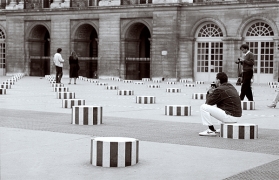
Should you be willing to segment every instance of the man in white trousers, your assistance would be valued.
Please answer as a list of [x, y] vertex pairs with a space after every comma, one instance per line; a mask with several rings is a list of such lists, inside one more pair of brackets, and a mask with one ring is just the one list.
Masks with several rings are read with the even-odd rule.
[[215, 87], [213, 86], [208, 90], [206, 98], [206, 104], [201, 105], [200, 109], [203, 126], [204, 125], [208, 126], [208, 129], [204, 131], [199, 133], [200, 136], [216, 136], [221, 130], [215, 130], [214, 125], [216, 121], [215, 119], [223, 123], [236, 123], [242, 115], [241, 101], [238, 93], [234, 86], [228, 82], [228, 76], [223, 72], [221, 72], [216, 75]]

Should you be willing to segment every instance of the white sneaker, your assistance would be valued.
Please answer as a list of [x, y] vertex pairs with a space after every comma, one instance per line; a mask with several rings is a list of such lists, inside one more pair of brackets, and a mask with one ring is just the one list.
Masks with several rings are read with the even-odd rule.
[[209, 129], [208, 129], [204, 131], [199, 133], [200, 136], [216, 136], [217, 135], [216, 132], [212, 131]]
[[216, 129], [215, 133], [220, 133], [220, 129]]

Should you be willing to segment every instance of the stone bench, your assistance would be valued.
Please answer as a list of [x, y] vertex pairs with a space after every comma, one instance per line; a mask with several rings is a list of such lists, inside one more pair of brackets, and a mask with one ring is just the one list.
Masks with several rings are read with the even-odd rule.
[[117, 95], [134, 95], [134, 91], [132, 90], [118, 90], [117, 93]]
[[246, 123], [224, 123], [226, 124], [221, 124], [220, 135], [220, 137], [224, 138], [239, 139], [258, 139], [258, 125], [254, 124]]
[[196, 99], [205, 100], [206, 98], [206, 93], [195, 93], [193, 94], [192, 95], [192, 99]]
[[57, 98], [60, 99], [75, 99], [75, 92], [57, 92]]
[[69, 88], [67, 87], [54, 87], [53, 90], [55, 92], [69, 92]]
[[96, 106], [85, 105], [81, 106], [72, 106], [72, 124], [83, 125], [99, 125], [103, 123], [102, 120], [102, 107], [100, 106]]
[[125, 167], [134, 165], [138, 163], [139, 159], [139, 140], [133, 138], [119, 137], [98, 137], [96, 138], [92, 138], [91, 141], [90, 162], [93, 166], [110, 167]]
[[106, 89], [109, 90], [117, 90], [118, 88], [118, 86], [114, 86], [110, 85], [112, 86], [107, 86]]
[[155, 104], [155, 96], [136, 96], [136, 103], [141, 104]]
[[160, 85], [152, 84], [147, 86], [150, 88], [160, 88]]
[[241, 101], [241, 104], [242, 110], [255, 110], [255, 101]]
[[83, 99], [62, 99], [62, 108], [72, 108], [74, 106], [78, 106], [85, 105], [85, 100]]
[[6, 93], [6, 89], [2, 88], [0, 88], [0, 95], [5, 95]]
[[11, 85], [9, 84], [1, 84], [0, 88], [5, 89], [11, 89]]
[[191, 114], [191, 106], [187, 105], [169, 105], [165, 106], [165, 115], [172, 116], [190, 116]]
[[168, 88], [167, 87], [166, 92], [173, 93], [180, 93], [181, 91], [181, 89], [179, 88]]

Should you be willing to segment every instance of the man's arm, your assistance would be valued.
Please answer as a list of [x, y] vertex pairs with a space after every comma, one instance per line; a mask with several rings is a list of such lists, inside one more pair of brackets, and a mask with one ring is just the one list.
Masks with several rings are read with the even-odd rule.
[[60, 62], [64, 62], [64, 58], [63, 60], [61, 53], [58, 57], [58, 59]]
[[218, 103], [218, 101], [219, 103], [221, 99], [220, 94], [221, 93], [219, 89], [218, 88], [216, 89], [211, 93], [208, 94], [206, 98], [206, 104], [210, 105], [214, 105]]
[[254, 55], [251, 53], [250, 53], [246, 56], [245, 57], [243, 61], [243, 63], [250, 65], [254, 65]]

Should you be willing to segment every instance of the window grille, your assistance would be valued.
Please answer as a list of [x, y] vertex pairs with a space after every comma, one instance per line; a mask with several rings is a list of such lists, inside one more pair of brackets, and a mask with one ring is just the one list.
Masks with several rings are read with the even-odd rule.
[[217, 25], [213, 24], [207, 24], [203, 26], [200, 30], [198, 34], [198, 37], [222, 37], [223, 35], [222, 31]]
[[274, 33], [271, 27], [267, 24], [263, 22], [258, 22], [254, 24], [248, 29], [248, 30], [246, 34], [246, 36], [274, 36]]

